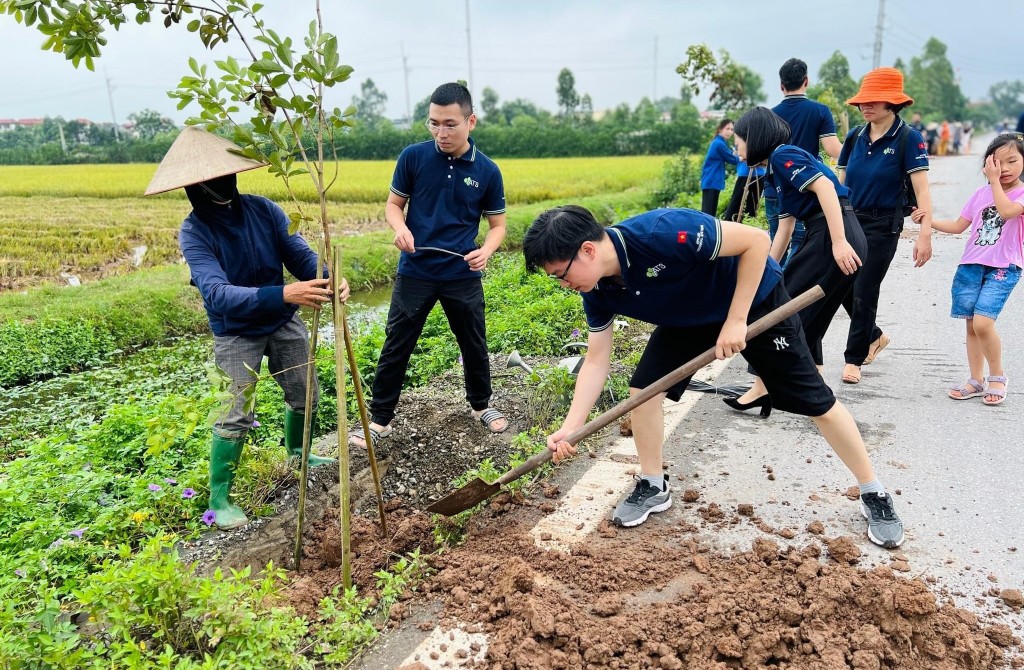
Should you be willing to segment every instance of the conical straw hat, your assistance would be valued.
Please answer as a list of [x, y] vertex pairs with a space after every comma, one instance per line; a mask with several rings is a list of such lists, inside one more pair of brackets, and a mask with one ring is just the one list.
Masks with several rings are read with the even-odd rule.
[[240, 148], [231, 142], [194, 126], [188, 126], [182, 130], [159, 165], [153, 178], [145, 192], [147, 196], [172, 190], [216, 178], [265, 166], [265, 163], [232, 153]]

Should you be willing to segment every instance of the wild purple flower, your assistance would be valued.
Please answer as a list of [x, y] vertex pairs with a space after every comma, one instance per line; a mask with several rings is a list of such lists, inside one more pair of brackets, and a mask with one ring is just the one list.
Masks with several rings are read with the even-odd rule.
[[54, 541], [53, 541], [49, 547], [50, 549], [54, 549], [58, 548], [64, 544], [64, 540], [61, 538], [59, 538]]
[[458, 363], [461, 365], [463, 365], [463, 357], [460, 353], [460, 355], [458, 358]]
[[70, 531], [70, 535], [80, 539], [82, 538], [84, 533], [87, 529], [86, 527], [74, 529]]
[[183, 499], [190, 499], [194, 497], [195, 493], [194, 489], [190, 488], [184, 488], [181, 495]]
[[261, 425], [259, 421], [257, 420], [253, 420], [252, 425], [253, 428], [257, 428]]
[[201, 520], [204, 524], [208, 526], [212, 526], [216, 521], [216, 517], [215, 513], [212, 509], [208, 509], [202, 516]]
[[576, 339], [580, 337], [580, 330], [577, 328], [573, 329], [573, 330], [571, 334], [571, 338]]
[[164, 481], [167, 484], [172, 486], [177, 485], [177, 481], [175, 479], [171, 478], [165, 478]]
[[19, 568], [14, 570], [14, 574], [19, 577], [23, 579], [26, 575], [26, 572], [22, 569]]
[[153, 492], [157, 492], [163, 489], [161, 486], [157, 484], [148, 484], [148, 489]]

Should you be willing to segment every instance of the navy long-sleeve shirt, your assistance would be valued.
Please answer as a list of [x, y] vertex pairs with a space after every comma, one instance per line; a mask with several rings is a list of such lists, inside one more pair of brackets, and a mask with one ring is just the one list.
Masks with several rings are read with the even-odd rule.
[[702, 169], [701, 184], [701, 190], [725, 190], [725, 163], [737, 165], [739, 160], [729, 147], [725, 139], [720, 135], [716, 135], [709, 146]]
[[288, 235], [289, 219], [280, 207], [266, 198], [250, 195], [240, 195], [241, 215], [230, 216], [231, 223], [208, 224], [193, 213], [183, 221], [179, 235], [179, 247], [190, 269], [192, 280], [201, 293], [211, 329], [216, 336], [237, 335], [256, 337], [272, 333], [291, 319], [299, 306], [285, 303], [283, 297], [284, 280], [283, 267], [300, 280], [316, 279], [316, 254], [300, 235]]

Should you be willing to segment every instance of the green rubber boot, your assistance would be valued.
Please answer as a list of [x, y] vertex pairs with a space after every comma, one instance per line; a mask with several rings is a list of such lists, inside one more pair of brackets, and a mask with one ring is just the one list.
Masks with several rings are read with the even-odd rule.
[[[285, 445], [289, 458], [299, 462], [302, 454], [302, 441], [304, 429], [304, 413], [295, 411], [286, 405], [284, 421], [284, 435]], [[321, 457], [310, 452], [308, 460], [309, 468], [327, 464], [337, 463], [336, 459]]]
[[241, 508], [231, 503], [229, 499], [230, 490], [235, 476], [235, 472], [243, 449], [244, 438], [235, 439], [222, 437], [214, 434], [212, 438], [210, 470], [210, 495], [209, 506], [215, 513], [215, 522], [219, 529], [228, 530], [246, 525], [248, 520]]

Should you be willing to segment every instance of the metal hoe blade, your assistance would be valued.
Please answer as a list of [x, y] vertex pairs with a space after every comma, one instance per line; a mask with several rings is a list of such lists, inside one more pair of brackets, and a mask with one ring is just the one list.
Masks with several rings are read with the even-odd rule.
[[[694, 374], [700, 369], [715, 360], [715, 346], [656, 381], [642, 391], [603, 413], [567, 437], [566, 441], [573, 445], [592, 435], [647, 401]], [[534, 470], [552, 458], [552, 450], [544, 449], [524, 463], [502, 475], [496, 482], [489, 483], [477, 478], [445, 497], [433, 503], [426, 508], [428, 512], [451, 516], [470, 509], [496, 493], [505, 485]], [[825, 295], [819, 286], [814, 287], [762, 317], [748, 327], [746, 339], [751, 339], [810, 305]]]

